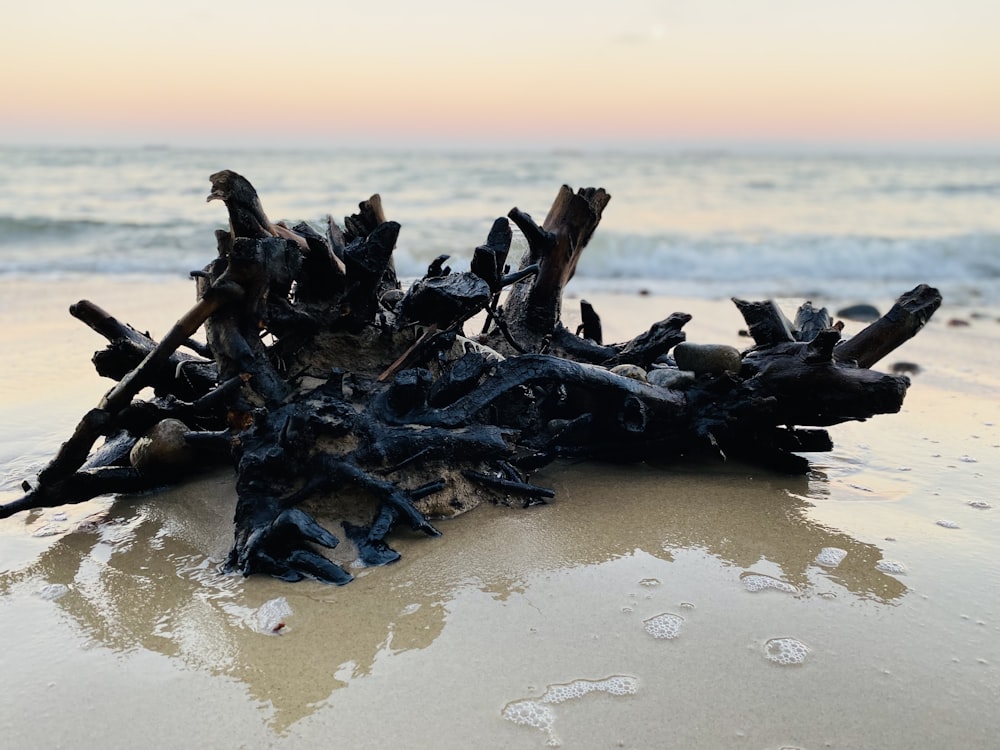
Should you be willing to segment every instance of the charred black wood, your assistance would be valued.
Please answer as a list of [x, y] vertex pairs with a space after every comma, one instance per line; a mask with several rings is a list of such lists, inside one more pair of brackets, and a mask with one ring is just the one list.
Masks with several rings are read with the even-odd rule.
[[856, 362], [858, 366], [864, 368], [871, 367], [919, 331], [941, 305], [942, 297], [938, 289], [922, 284], [900, 296], [887, 313], [850, 339], [839, 345], [835, 351], [835, 359], [844, 362]]
[[553, 330], [547, 343], [545, 351], [551, 355], [571, 360], [593, 364], [600, 364], [614, 359], [620, 352], [619, 346], [601, 345], [590, 339], [576, 335], [560, 323]]
[[[112, 315], [88, 300], [82, 300], [70, 306], [70, 314], [107, 339], [109, 343], [105, 349], [95, 352], [92, 360], [96, 370], [102, 376], [118, 381], [138, 366], [156, 346], [156, 342], [148, 335], [120, 322]], [[162, 363], [162, 367], [152, 375], [151, 385], [158, 395], [171, 394], [183, 399], [196, 399], [208, 392], [218, 379], [217, 369], [214, 361], [196, 358], [176, 351]], [[195, 344], [187, 338], [182, 345], [190, 347]]]
[[504, 285], [502, 281], [507, 269], [507, 258], [512, 240], [512, 232], [509, 222], [506, 218], [497, 218], [494, 223], [488, 235], [486, 243], [477, 247], [474, 252], [471, 264], [471, 272], [486, 281], [490, 288], [492, 293], [497, 294]]
[[480, 352], [469, 352], [459, 359], [435, 381], [428, 395], [428, 403], [435, 408], [447, 406], [473, 391], [491, 366], [491, 362]]
[[84, 464], [96, 440], [109, 431], [112, 417], [105, 409], [96, 408], [88, 411], [78, 424], [72, 436], [63, 444], [54, 458], [38, 475], [39, 487], [56, 483], [70, 475]]
[[[832, 318], [825, 307], [815, 308], [810, 301], [806, 301], [797, 310], [794, 322], [794, 337], [800, 341], [811, 341], [822, 331], [835, 326]], [[841, 324], [838, 330], [843, 329]]]
[[686, 334], [680, 329], [691, 320], [691, 315], [684, 313], [674, 313], [667, 318], [654, 324], [649, 330], [623, 345], [616, 355], [603, 362], [604, 366], [611, 367], [621, 364], [633, 364], [648, 369], [672, 348], [686, 339]]
[[575, 194], [570, 187], [563, 185], [544, 221], [540, 226], [528, 214], [516, 208], [507, 215], [522, 232], [528, 242], [528, 249], [521, 259], [520, 268], [537, 263], [539, 272], [532, 284], [513, 287], [504, 304], [507, 321], [516, 340], [526, 342], [531, 350], [539, 350], [538, 341], [550, 333], [560, 318], [564, 287], [574, 275], [580, 257], [600, 221], [604, 209], [611, 197], [601, 188], [582, 188]]
[[794, 327], [774, 301], [754, 302], [733, 298], [732, 300], [748, 325], [749, 334], [758, 346], [768, 346], [784, 342], [791, 342], [796, 340], [793, 333]]
[[151, 489], [163, 484], [162, 480], [145, 477], [132, 467], [111, 466], [77, 471], [55, 480], [50, 479], [34, 487], [22, 497], [4, 505], [0, 505], [0, 518], [5, 518], [24, 510], [80, 503], [102, 495], [135, 493]]
[[304, 222], [294, 225], [293, 230], [304, 238], [308, 248], [302, 253], [302, 271], [296, 278], [295, 299], [304, 303], [332, 301], [344, 292], [347, 283], [346, 268], [342, 259], [343, 249], [339, 258], [335, 252], [330, 240], [320, 234], [308, 224]]
[[[863, 420], [875, 415], [899, 412], [910, 381], [904, 377], [884, 374], [835, 362], [831, 356], [823, 356], [811, 343], [793, 342], [753, 350], [744, 357], [745, 388], [756, 398], [774, 398], [769, 417], [776, 424], [816, 426], [827, 426], [853, 420]], [[829, 329], [830, 334], [839, 336], [839, 332]]]
[[[342, 229], [330, 218], [324, 235], [303, 222], [291, 228], [269, 220], [254, 186], [239, 174], [228, 170], [212, 174], [210, 199], [225, 202], [231, 228], [217, 233], [218, 257], [197, 273], [198, 301], [158, 343], [87, 302], [73, 312], [123, 351], [98, 357], [100, 367], [118, 379], [20, 499], [0, 507], [0, 518], [22, 510], [79, 501], [110, 492], [133, 492], [182, 478], [204, 464], [230, 461], [236, 466], [234, 534], [227, 571], [344, 584], [352, 575], [319, 552], [341, 542], [324, 524], [336, 517], [364, 564], [383, 565], [400, 559], [388, 540], [401, 526], [432, 537], [439, 533], [430, 519], [455, 515], [480, 503], [518, 497], [528, 504], [550, 500], [555, 493], [530, 481], [528, 473], [561, 457], [660, 462], [699, 456], [737, 457], [783, 471], [806, 472], [804, 453], [831, 450], [828, 425], [898, 411], [910, 381], [867, 368], [919, 330], [941, 302], [936, 290], [921, 286], [901, 298], [892, 311], [846, 343], [826, 312], [804, 304], [792, 325], [773, 302], [736, 302], [757, 344], [747, 352], [730, 351], [726, 367], [706, 368], [667, 387], [644, 381], [647, 369], [680, 356], [688, 314], [676, 312], [624, 344], [604, 345], [600, 319], [589, 304], [581, 303], [583, 323], [575, 335], [560, 323], [562, 296], [610, 198], [601, 188], [560, 189], [542, 225], [517, 208], [493, 223], [485, 243], [474, 249], [468, 271], [454, 273], [441, 255], [405, 293], [400, 287], [391, 257], [401, 227], [386, 219], [378, 194], [361, 204]], [[176, 353], [204, 323], [211, 364]], [[511, 221], [529, 243], [518, 269], [510, 272]], [[487, 318], [481, 337], [465, 338], [462, 325], [479, 312]], [[177, 457], [151, 458], [160, 444], [173, 446]], [[135, 400], [146, 386], [156, 387], [156, 399]], [[348, 496], [368, 504], [348, 510]]]
[[603, 341], [603, 334], [600, 317], [592, 305], [587, 300], [581, 300], [580, 304], [581, 318], [581, 323], [577, 330], [576, 334], [592, 341], [597, 345], [601, 345]]
[[434, 259], [428, 267], [425, 277], [438, 277], [445, 276], [451, 273], [451, 267], [443, 265], [451, 256], [445, 254], [441, 254]]
[[205, 360], [213, 361], [213, 355], [208, 345], [189, 337], [182, 345], [186, 348], [190, 350]]
[[[355, 242], [368, 237], [387, 222], [380, 194], [374, 194], [367, 200], [359, 203], [358, 212], [345, 218], [345, 228], [343, 232], [343, 242], [345, 248]], [[391, 256], [392, 248], [389, 248], [390, 255], [379, 280], [377, 292], [379, 295], [388, 289], [398, 289], [400, 285]], [[393, 237], [393, 247], [395, 242], [395, 237]]]
[[551, 489], [516, 480], [467, 469], [462, 472], [464, 476], [489, 487], [505, 493], [511, 493], [539, 500], [553, 499], [556, 493]]
[[241, 175], [230, 170], [223, 170], [212, 174], [209, 179], [212, 187], [206, 201], [223, 200], [228, 212], [232, 237], [261, 238], [274, 236], [270, 221], [266, 215], [257, 193], [251, 183]]
[[428, 276], [414, 283], [400, 303], [396, 326], [400, 328], [409, 325], [435, 325], [439, 328], [444, 329], [460, 326], [463, 322], [482, 310], [489, 304], [492, 294], [490, 286], [486, 280], [471, 272], [463, 272], [437, 276]]
[[370, 325], [378, 308], [378, 300], [385, 291], [396, 288], [395, 274], [392, 268], [391, 257], [401, 226], [395, 222], [384, 222], [367, 234], [354, 240], [344, 248], [344, 261], [346, 269], [347, 289], [343, 303], [345, 310], [345, 327], [352, 332], [357, 332], [366, 325]]

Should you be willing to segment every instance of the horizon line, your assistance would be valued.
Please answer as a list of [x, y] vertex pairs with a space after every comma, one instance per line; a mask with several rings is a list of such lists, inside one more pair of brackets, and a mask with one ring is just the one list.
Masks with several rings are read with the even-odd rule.
[[521, 140], [513, 141], [409, 139], [322, 138], [289, 140], [279, 137], [258, 137], [222, 142], [214, 138], [118, 138], [113, 141], [99, 138], [20, 138], [0, 137], [0, 148], [11, 149], [19, 148], [67, 150], [91, 150], [150, 151], [164, 150], [213, 151], [245, 151], [250, 150], [279, 152], [340, 151], [361, 153], [384, 152], [469, 153], [527, 153], [581, 155], [600, 153], [732, 154], [787, 155], [844, 155], [957, 156], [1000, 156], [1000, 141], [917, 140], [773, 138], [738, 139], [734, 138], [639, 140], [585, 140], [557, 143], [550, 139]]

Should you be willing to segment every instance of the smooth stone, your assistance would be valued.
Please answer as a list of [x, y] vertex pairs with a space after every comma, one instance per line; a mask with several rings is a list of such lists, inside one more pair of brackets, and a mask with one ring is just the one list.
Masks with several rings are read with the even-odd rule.
[[699, 374], [707, 373], [712, 374], [720, 374], [727, 371], [738, 372], [741, 366], [741, 358], [739, 350], [732, 346], [717, 344], [696, 344], [688, 342], [683, 342], [674, 347], [673, 354], [678, 369], [690, 371]]
[[190, 431], [184, 423], [175, 419], [165, 419], [153, 426], [146, 435], [139, 439], [130, 451], [130, 461], [133, 467], [142, 472], [170, 470], [171, 468], [187, 466], [194, 460], [194, 452], [185, 439], [185, 434]]
[[921, 372], [921, 367], [915, 363], [904, 361], [900, 361], [892, 364], [890, 369], [893, 374], [917, 374]]
[[642, 368], [636, 365], [628, 364], [621, 364], [610, 369], [611, 372], [620, 376], [630, 378], [642, 382], [648, 382], [647, 372]]
[[379, 300], [383, 307], [390, 310], [394, 309], [397, 304], [402, 300], [405, 295], [404, 291], [400, 289], [391, 289], [383, 293]]
[[648, 382], [659, 387], [673, 389], [683, 389], [695, 383], [696, 377], [695, 372], [671, 368], [654, 368], [648, 372], [647, 377]]
[[856, 304], [841, 309], [837, 311], [836, 316], [845, 319], [861, 322], [873, 322], [881, 317], [880, 313], [877, 308], [869, 304]]

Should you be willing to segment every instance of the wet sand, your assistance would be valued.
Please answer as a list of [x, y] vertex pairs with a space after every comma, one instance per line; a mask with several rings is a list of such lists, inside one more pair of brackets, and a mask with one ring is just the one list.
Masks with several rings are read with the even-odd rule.
[[[835, 451], [814, 455], [811, 475], [791, 478], [735, 463], [698, 462], [653, 467], [563, 463], [535, 475], [559, 493], [551, 505], [524, 509], [485, 506], [441, 526], [439, 540], [401, 533], [392, 540], [404, 559], [383, 569], [354, 569], [357, 579], [346, 588], [221, 576], [216, 569], [229, 548], [235, 499], [230, 472], [222, 471], [160, 493], [24, 514], [0, 522], [0, 672], [4, 677], [0, 730], [6, 747], [124, 748], [136, 745], [293, 748], [314, 745], [459, 748], [620, 747], [854, 748], [991, 747], [1000, 731], [1000, 575], [1000, 428], [1000, 327], [997, 310], [961, 310], [944, 307], [916, 338], [879, 365], [906, 360], [920, 365], [901, 413], [832, 428]], [[191, 301], [189, 284], [176, 282], [135, 292], [120, 284], [0, 289], [3, 351], [27, 353], [0, 376], [6, 500], [15, 494], [14, 474], [56, 447], [108, 385], [90, 373], [87, 358], [101, 341], [63, 312], [67, 304], [84, 295], [155, 335], [161, 334]], [[740, 317], [728, 301], [588, 296], [603, 317], [607, 339], [625, 339], [673, 311], [690, 312], [689, 341], [742, 345]], [[290, 609], [280, 636], [259, 633], [260, 607], [282, 596]], [[34, 537], [46, 525], [62, 534]], [[972, 325], [949, 328], [952, 317]]]

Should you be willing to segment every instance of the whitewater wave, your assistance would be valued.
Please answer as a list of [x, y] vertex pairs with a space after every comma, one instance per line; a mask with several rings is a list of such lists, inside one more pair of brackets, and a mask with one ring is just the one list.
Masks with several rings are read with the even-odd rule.
[[[322, 232], [329, 207], [354, 205], [344, 197], [384, 192], [388, 216], [403, 224], [394, 258], [401, 278], [418, 279], [437, 255], [448, 254], [453, 269], [466, 270], [475, 247], [484, 241], [499, 206], [518, 205], [541, 219], [558, 184], [604, 184], [615, 196], [582, 259], [571, 289], [646, 290], [701, 296], [861, 296], [923, 282], [951, 290], [952, 300], [1000, 299], [1000, 220], [995, 209], [1000, 190], [994, 159], [778, 157], [593, 154], [585, 156], [521, 154], [417, 155], [167, 151], [3, 151], [10, 173], [0, 183], [0, 278], [85, 274], [179, 276], [201, 268], [215, 256], [214, 230], [226, 226], [223, 206], [205, 203], [206, 174], [229, 165], [252, 178], [274, 219], [307, 220]], [[509, 262], [516, 265], [526, 245], [517, 231]]]

